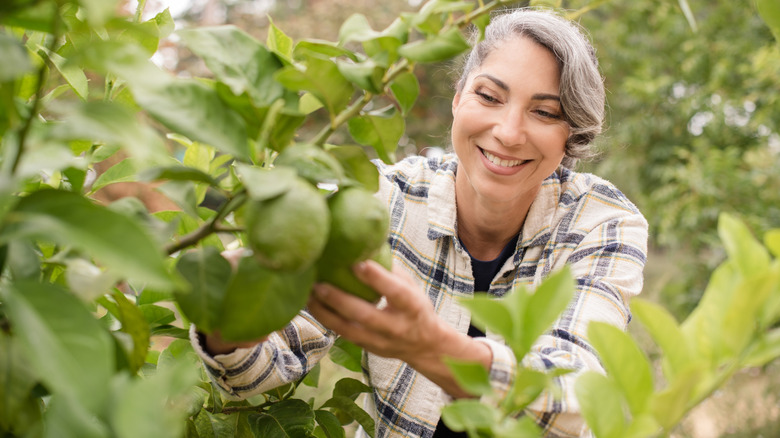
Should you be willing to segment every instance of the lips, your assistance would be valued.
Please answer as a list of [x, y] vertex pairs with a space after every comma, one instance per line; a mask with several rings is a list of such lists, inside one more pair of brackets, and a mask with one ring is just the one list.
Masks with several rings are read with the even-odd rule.
[[508, 168], [518, 166], [531, 160], [509, 160], [503, 159], [485, 150], [480, 148], [480, 150], [485, 157], [489, 161], [495, 165]]

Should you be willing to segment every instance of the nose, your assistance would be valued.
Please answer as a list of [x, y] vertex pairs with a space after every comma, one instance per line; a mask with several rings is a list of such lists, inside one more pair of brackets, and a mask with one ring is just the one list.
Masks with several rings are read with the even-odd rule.
[[504, 146], [509, 147], [522, 145], [526, 143], [527, 139], [527, 133], [526, 118], [521, 110], [509, 109], [500, 112], [492, 128], [493, 136]]

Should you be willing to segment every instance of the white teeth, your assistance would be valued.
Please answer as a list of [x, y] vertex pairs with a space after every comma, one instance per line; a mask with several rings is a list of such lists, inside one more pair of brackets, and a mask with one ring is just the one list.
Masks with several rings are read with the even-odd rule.
[[485, 150], [482, 150], [483, 155], [492, 163], [499, 166], [506, 167], [511, 167], [519, 165], [525, 162], [525, 160], [505, 160], [498, 157], [492, 154]]

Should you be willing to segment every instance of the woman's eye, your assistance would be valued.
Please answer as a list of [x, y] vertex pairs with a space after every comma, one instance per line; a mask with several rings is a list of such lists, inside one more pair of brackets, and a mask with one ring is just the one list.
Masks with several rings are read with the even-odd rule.
[[536, 113], [545, 118], [554, 119], [558, 120], [562, 118], [561, 115], [543, 110], [537, 110]]
[[490, 95], [481, 91], [476, 91], [475, 94], [476, 94], [483, 100], [490, 103], [494, 103], [498, 102], [498, 100]]

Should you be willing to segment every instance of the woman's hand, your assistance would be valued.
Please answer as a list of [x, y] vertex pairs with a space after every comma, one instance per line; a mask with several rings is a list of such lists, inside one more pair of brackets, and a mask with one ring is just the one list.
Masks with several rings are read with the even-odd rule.
[[467, 395], [458, 386], [442, 359], [446, 357], [477, 361], [489, 368], [492, 356], [488, 347], [457, 331], [439, 318], [428, 298], [405, 272], [396, 267], [391, 273], [377, 263], [369, 260], [358, 264], [353, 269], [359, 279], [385, 297], [387, 306], [381, 308], [340, 290], [329, 284], [317, 284], [308, 303], [308, 310], [317, 320], [346, 339], [372, 353], [385, 357], [396, 358], [404, 361], [455, 397]]

